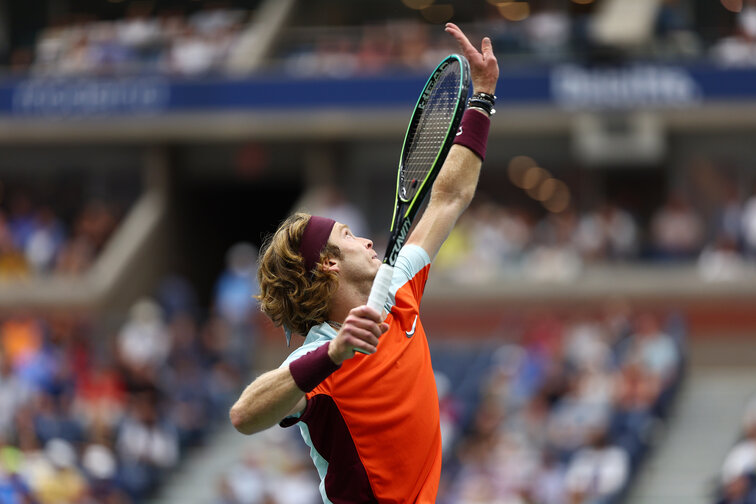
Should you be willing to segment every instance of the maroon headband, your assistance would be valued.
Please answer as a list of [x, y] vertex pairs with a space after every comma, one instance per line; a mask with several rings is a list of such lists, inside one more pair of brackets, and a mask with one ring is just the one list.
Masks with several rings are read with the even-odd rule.
[[333, 219], [316, 216], [311, 216], [306, 226], [301, 238], [299, 250], [304, 259], [306, 271], [311, 271], [319, 261], [321, 252], [327, 243], [332, 229], [335, 224]]

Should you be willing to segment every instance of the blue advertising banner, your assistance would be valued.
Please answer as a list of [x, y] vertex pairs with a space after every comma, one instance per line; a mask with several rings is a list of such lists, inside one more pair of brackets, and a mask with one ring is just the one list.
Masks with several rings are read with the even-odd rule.
[[[293, 79], [285, 76], [269, 77], [183, 79], [179, 80], [156, 76], [115, 78], [33, 78], [0, 82], [0, 115], [23, 117], [80, 117], [110, 115], [156, 115], [168, 113], [242, 111], [281, 109], [322, 109], [345, 108], [381, 109], [412, 106], [426, 79], [422, 76], [394, 76], [379, 78], [320, 79]], [[503, 69], [497, 92], [499, 106], [520, 105], [543, 105], [571, 109], [602, 108], [637, 108], [690, 107], [714, 101], [756, 101], [756, 69], [730, 69], [639, 64], [616, 68], [588, 68], [575, 65], [559, 65], [554, 67], [512, 72]]]

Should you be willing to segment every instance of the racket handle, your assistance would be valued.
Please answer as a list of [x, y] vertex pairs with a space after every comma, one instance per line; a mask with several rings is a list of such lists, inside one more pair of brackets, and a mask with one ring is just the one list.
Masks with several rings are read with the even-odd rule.
[[383, 308], [388, 296], [390, 286], [393, 275], [394, 268], [384, 263], [380, 267], [377, 273], [366, 305], [374, 309], [380, 314], [382, 314]]

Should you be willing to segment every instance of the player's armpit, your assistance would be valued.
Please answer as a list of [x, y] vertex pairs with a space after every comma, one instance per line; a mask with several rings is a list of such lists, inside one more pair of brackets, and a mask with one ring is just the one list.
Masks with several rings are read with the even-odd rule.
[[297, 403], [293, 409], [287, 413], [286, 417], [297, 415], [302, 413], [306, 407], [307, 401], [306, 397], [302, 397]]

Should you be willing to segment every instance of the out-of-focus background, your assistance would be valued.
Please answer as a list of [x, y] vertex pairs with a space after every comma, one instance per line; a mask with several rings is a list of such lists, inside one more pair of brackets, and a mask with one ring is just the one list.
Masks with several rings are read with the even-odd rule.
[[407, 120], [429, 70], [455, 47], [442, 25], [454, 20], [478, 43], [484, 34], [491, 37], [502, 70], [486, 160], [477, 197], [435, 261], [422, 309], [437, 373], [445, 448], [440, 504], [700, 504], [756, 502], [756, 216], [756, 0], [244, 0], [0, 0], [0, 503], [117, 503], [306, 504], [318, 502], [317, 479], [297, 430], [276, 428], [248, 438], [233, 431], [226, 413], [244, 385], [287, 355], [283, 335], [257, 312], [255, 263], [262, 239], [294, 208], [333, 216], [382, 246], [391, 212], [395, 170]]

